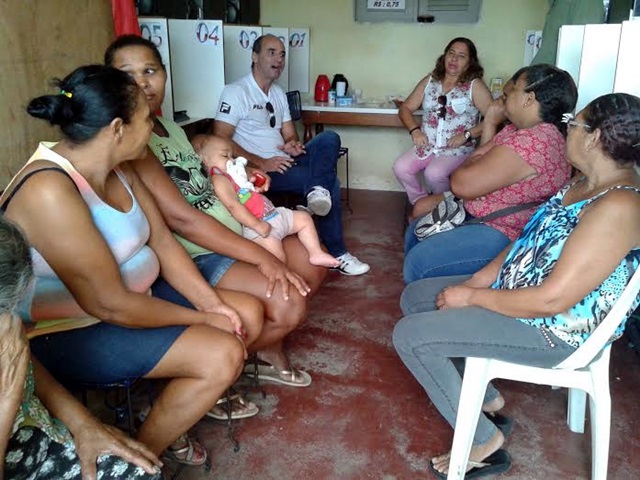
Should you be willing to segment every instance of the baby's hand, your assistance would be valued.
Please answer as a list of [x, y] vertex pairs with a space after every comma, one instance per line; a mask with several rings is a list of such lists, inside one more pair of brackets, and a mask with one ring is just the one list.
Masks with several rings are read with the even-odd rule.
[[259, 226], [255, 229], [257, 233], [258, 233], [264, 238], [268, 237], [269, 234], [271, 230], [271, 225], [267, 222], [263, 220], [263, 221], [260, 222]]

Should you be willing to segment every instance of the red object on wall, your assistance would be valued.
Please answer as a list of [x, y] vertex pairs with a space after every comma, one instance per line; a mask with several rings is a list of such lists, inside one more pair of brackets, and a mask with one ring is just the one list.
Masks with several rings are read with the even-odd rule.
[[314, 97], [315, 101], [320, 102], [328, 102], [328, 93], [331, 85], [329, 79], [327, 75], [322, 74], [318, 76], [315, 86], [315, 92]]
[[112, 11], [112, 15], [114, 23], [114, 29], [116, 36], [127, 34], [134, 34], [140, 36], [141, 34], [135, 7], [134, 0], [111, 0]]

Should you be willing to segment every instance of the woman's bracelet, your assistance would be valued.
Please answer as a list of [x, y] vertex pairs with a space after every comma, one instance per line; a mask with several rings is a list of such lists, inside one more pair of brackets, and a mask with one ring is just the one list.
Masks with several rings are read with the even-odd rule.
[[411, 135], [414, 131], [418, 130], [422, 127], [417, 126], [409, 130], [409, 134]]

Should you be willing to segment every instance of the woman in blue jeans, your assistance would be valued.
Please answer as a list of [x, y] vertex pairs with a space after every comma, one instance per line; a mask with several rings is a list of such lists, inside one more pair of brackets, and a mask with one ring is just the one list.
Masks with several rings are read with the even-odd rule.
[[[511, 79], [514, 88], [505, 91], [505, 98], [497, 101], [488, 109], [483, 122], [482, 145], [451, 176], [451, 191], [464, 201], [464, 208], [470, 216], [481, 217], [508, 208], [544, 202], [570, 179], [570, 169], [564, 158], [564, 127], [561, 122], [563, 113], [574, 111], [577, 98], [576, 86], [568, 73], [550, 65], [535, 65], [518, 70]], [[435, 234], [419, 242], [413, 231], [418, 219], [408, 227], [405, 237], [404, 279], [407, 284], [418, 279], [452, 275], [473, 274], [498, 255], [502, 249], [517, 237], [534, 210], [532, 206], [481, 224], [462, 226], [446, 232]], [[497, 133], [498, 127], [507, 120], [511, 123]], [[434, 203], [443, 195], [432, 195]]]
[[[565, 187], [537, 210], [515, 242], [498, 257], [472, 276], [457, 276], [420, 280], [406, 287], [400, 300], [405, 317], [395, 326], [393, 339], [395, 347], [406, 366], [420, 383], [435, 406], [451, 426], [455, 425], [461, 388], [464, 357], [483, 357], [542, 367], [552, 367], [565, 359], [588, 338], [615, 303], [640, 264], [640, 178], [634, 168], [640, 164], [640, 98], [624, 94], [611, 94], [596, 99], [568, 123], [567, 160], [585, 176]], [[474, 439], [467, 467], [474, 477], [508, 470], [511, 459], [501, 447], [509, 430], [507, 418], [495, 413], [504, 406], [504, 398], [489, 384]], [[431, 466], [437, 476], [446, 477], [450, 454], [432, 457]], [[623, 334], [624, 322], [612, 338]], [[637, 308], [637, 299], [629, 312]]]

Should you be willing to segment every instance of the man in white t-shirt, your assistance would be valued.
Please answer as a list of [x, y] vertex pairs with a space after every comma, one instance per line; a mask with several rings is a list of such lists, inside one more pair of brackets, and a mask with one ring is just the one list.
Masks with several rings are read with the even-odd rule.
[[320, 238], [330, 253], [340, 261], [339, 272], [348, 275], [360, 275], [369, 271], [369, 265], [360, 261], [348, 252], [344, 243], [340, 199], [340, 187], [336, 167], [341, 138], [334, 132], [321, 132], [305, 145], [299, 141], [296, 130], [291, 118], [286, 94], [275, 82], [281, 75], [285, 62], [285, 48], [281, 41], [273, 35], [265, 35], [258, 38], [253, 45], [251, 73], [239, 80], [225, 87], [222, 93], [214, 125], [214, 133], [232, 141], [233, 155], [246, 157], [251, 165], [269, 173], [271, 178], [270, 191], [292, 192], [304, 195], [307, 200], [307, 210], [318, 216], [317, 226]]

